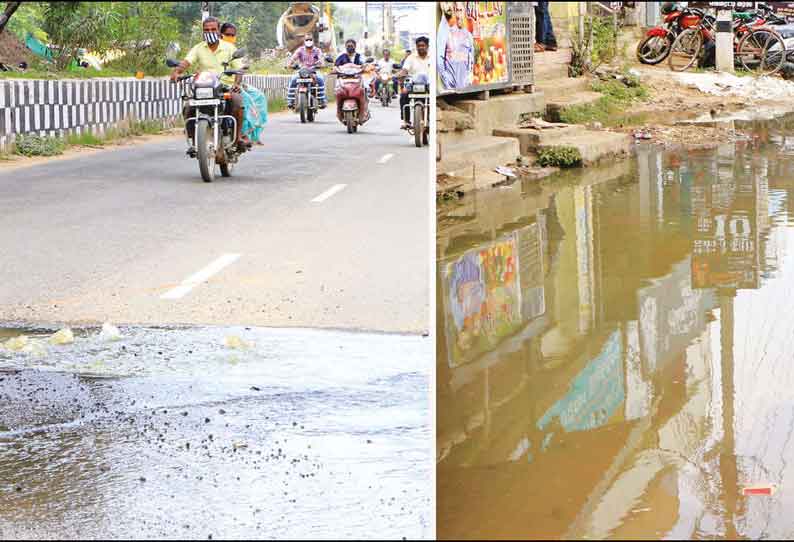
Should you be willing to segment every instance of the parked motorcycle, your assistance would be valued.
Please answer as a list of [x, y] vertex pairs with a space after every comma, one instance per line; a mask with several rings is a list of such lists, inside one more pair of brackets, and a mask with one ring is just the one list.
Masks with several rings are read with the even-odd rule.
[[[219, 75], [211, 72], [181, 75], [178, 80], [184, 82], [182, 94], [183, 105], [189, 108], [190, 114], [186, 121], [185, 131], [189, 147], [187, 154], [192, 158], [198, 159], [201, 176], [205, 182], [212, 182], [215, 178], [215, 164], [219, 165], [222, 176], [229, 177], [241, 154], [246, 151], [237, 147], [237, 119], [228, 113], [232, 95], [221, 82]], [[227, 70], [229, 64], [225, 62], [223, 75], [243, 75], [243, 70]], [[242, 58], [247, 53], [242, 49], [238, 49], [233, 55], [231, 60]], [[173, 68], [179, 65], [178, 60], [168, 59], [165, 64]]]
[[[339, 121], [346, 126], [347, 130], [350, 134], [357, 132], [358, 126], [363, 125], [370, 117], [368, 106], [367, 91], [363, 83], [362, 76], [365, 66], [348, 63], [335, 68], [334, 72], [337, 76], [335, 90], [337, 106], [337, 116]], [[370, 63], [375, 60], [369, 57], [365, 62]]]
[[428, 78], [426, 74], [419, 74], [414, 78], [406, 78], [404, 84], [409, 96], [409, 103], [405, 105], [411, 113], [412, 125], [408, 130], [414, 137], [415, 144], [418, 148], [428, 144], [429, 130], [430, 121], [429, 117], [430, 113], [430, 87]]
[[[685, 15], [685, 7], [677, 4], [668, 4], [661, 10], [665, 20], [662, 25], [649, 29], [644, 38], [637, 46], [636, 54], [639, 62], [651, 65], [659, 64], [666, 59], [670, 52], [673, 43], [684, 27], [682, 19]], [[687, 26], [691, 26], [692, 21], [686, 20]]]

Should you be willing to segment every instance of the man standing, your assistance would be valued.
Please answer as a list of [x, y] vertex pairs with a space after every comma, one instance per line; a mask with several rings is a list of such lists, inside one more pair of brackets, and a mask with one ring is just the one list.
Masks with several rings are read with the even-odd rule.
[[551, 19], [549, 12], [549, 1], [539, 1], [535, 3], [536, 25], [536, 37], [535, 52], [552, 51], [557, 51], [557, 41], [553, 29]]
[[[218, 19], [214, 17], [208, 17], [203, 23], [204, 42], [196, 45], [188, 53], [185, 58], [173, 71], [170, 78], [174, 83], [189, 68], [194, 68], [196, 72], [211, 72], [218, 75], [222, 84], [230, 88], [232, 92], [230, 103], [230, 113], [237, 121], [237, 136], [238, 144], [241, 148], [250, 147], [250, 140], [241, 134], [243, 119], [243, 103], [240, 89], [242, 75], [229, 76], [223, 74], [225, 69], [234, 70], [240, 70], [244, 67], [242, 59], [232, 59], [237, 47], [221, 39], [219, 29], [220, 24]], [[190, 108], [186, 107], [183, 113], [186, 119], [190, 113]], [[224, 68], [224, 64], [228, 64], [228, 68]]]
[[[430, 58], [428, 53], [429, 45], [429, 39], [423, 36], [416, 39], [416, 54], [413, 54], [404, 61], [400, 76], [403, 77], [408, 76], [414, 79], [420, 74], [424, 74], [429, 80], [430, 68]], [[403, 88], [400, 95], [400, 101], [401, 117], [403, 121], [402, 129], [407, 129], [410, 125], [411, 120], [409, 108], [405, 107], [409, 104], [409, 97], [407, 89]]]
[[[309, 34], [304, 36], [304, 45], [298, 48], [289, 59], [289, 66], [298, 66], [299, 68], [316, 69], [322, 66], [323, 62], [323, 58], [319, 48], [314, 46], [313, 36]], [[325, 78], [317, 71], [315, 75], [318, 87], [319, 108], [326, 108]], [[289, 85], [287, 101], [290, 109], [295, 108], [295, 91], [299, 74], [295, 73], [291, 78]]]

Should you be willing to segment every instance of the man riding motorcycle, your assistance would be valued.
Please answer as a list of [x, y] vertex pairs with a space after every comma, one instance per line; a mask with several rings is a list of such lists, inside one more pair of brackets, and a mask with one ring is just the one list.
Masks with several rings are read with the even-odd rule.
[[[208, 17], [203, 23], [204, 42], [198, 44], [191, 49], [186, 56], [172, 72], [170, 79], [174, 82], [189, 68], [195, 69], [196, 73], [205, 71], [214, 73], [218, 75], [222, 84], [230, 90], [232, 94], [229, 103], [229, 114], [235, 117], [237, 126], [237, 141], [240, 148], [250, 148], [251, 144], [248, 138], [242, 135], [241, 131], [243, 122], [243, 102], [240, 90], [242, 75], [229, 76], [222, 75], [225, 70], [224, 63], [228, 63], [228, 70], [241, 70], [243, 66], [243, 59], [231, 59], [237, 47], [226, 41], [221, 40], [219, 30], [220, 23], [216, 17]], [[186, 106], [182, 113], [185, 119], [190, 118], [190, 108]]]
[[[407, 76], [414, 78], [419, 74], [424, 74], [429, 77], [430, 69], [430, 58], [428, 53], [429, 45], [429, 38], [422, 36], [416, 39], [416, 54], [412, 54], [405, 59], [402, 68], [398, 74], [398, 77], [403, 78]], [[410, 112], [409, 108], [405, 107], [410, 102], [407, 88], [401, 88], [400, 101], [401, 117], [403, 121], [402, 129], [408, 129], [411, 125]]]
[[[384, 49], [383, 54], [383, 58], [376, 63], [378, 74], [387, 73], [391, 73], [393, 69], [393, 62], [390, 57], [390, 52], [388, 49]], [[382, 82], [379, 77], [374, 79], [375, 89], [374, 95], [377, 96]], [[398, 92], [398, 85], [396, 77], [392, 77], [392, 83], [395, 96]]]
[[[314, 46], [314, 41], [312, 35], [308, 34], [304, 36], [304, 45], [298, 48], [289, 59], [288, 64], [290, 66], [298, 65], [300, 68], [317, 69], [323, 65], [323, 58], [322, 53], [319, 48]], [[318, 86], [318, 91], [319, 107], [323, 110], [326, 106], [326, 98], [325, 79], [319, 71], [315, 73]], [[290, 109], [295, 108], [295, 91], [299, 74], [296, 72], [290, 79], [287, 102]]]

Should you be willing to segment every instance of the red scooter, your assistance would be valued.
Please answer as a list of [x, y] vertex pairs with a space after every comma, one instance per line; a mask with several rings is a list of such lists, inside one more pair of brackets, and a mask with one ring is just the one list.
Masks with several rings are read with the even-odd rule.
[[[370, 117], [368, 106], [367, 90], [364, 85], [362, 79], [363, 66], [350, 63], [335, 67], [334, 72], [337, 76], [335, 91], [337, 106], [337, 116], [340, 122], [346, 126], [349, 134], [355, 133], [359, 125], [364, 124]], [[375, 60], [369, 57], [365, 62], [370, 63]]]

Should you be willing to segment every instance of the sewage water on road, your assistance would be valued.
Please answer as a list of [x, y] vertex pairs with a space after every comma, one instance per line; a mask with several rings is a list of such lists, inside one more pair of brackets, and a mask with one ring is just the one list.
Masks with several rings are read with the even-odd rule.
[[475, 194], [439, 209], [437, 372], [438, 376], [437, 463], [438, 534], [440, 538], [672, 538], [788, 538], [794, 535], [794, 263], [794, 117], [774, 121], [735, 122], [753, 137], [710, 150], [689, 151], [639, 146], [635, 160]]
[[[28, 340], [42, 347], [24, 354], [0, 348], [0, 538], [294, 538], [431, 537], [432, 459], [428, 393], [430, 340], [419, 336], [246, 328], [121, 328], [122, 339], [110, 342], [100, 339], [99, 330], [76, 330], [74, 345], [48, 345], [45, 332], [27, 332]], [[0, 330], [0, 342], [21, 335], [21, 330]]]

